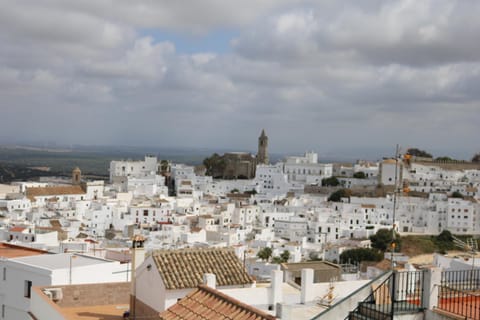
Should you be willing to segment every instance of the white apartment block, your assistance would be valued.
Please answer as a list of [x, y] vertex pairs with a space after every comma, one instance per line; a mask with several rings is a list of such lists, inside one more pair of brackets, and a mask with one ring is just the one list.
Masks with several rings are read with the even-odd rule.
[[257, 165], [256, 169], [255, 182], [256, 188], [258, 192], [267, 194], [280, 195], [284, 195], [290, 190], [290, 186], [287, 175], [283, 171], [283, 165], [280, 163], [273, 165]]
[[232, 223], [239, 225], [244, 228], [251, 227], [255, 225], [259, 225], [260, 221], [259, 222], [260, 207], [253, 205], [249, 205], [245, 206], [241, 206], [234, 209], [232, 216]]
[[165, 199], [158, 199], [154, 201], [149, 200], [136, 203], [132, 203], [129, 209], [131, 217], [134, 219], [133, 223], [138, 224], [144, 224], [149, 225], [161, 223], [172, 223], [172, 216], [174, 212], [174, 204]]
[[143, 161], [121, 160], [110, 161], [110, 167], [109, 171], [110, 175], [110, 183], [115, 182], [116, 178], [121, 177], [144, 177], [149, 175], [154, 174], [158, 171], [157, 157], [152, 155], [146, 155]]
[[304, 218], [297, 217], [293, 217], [288, 220], [276, 220], [274, 226], [275, 236], [291, 241], [298, 241], [302, 242], [303, 238], [307, 237], [308, 229], [308, 221]]
[[284, 164], [284, 172], [288, 177], [288, 181], [296, 181], [305, 182], [307, 181], [307, 177], [311, 176], [315, 177], [320, 180], [327, 177], [331, 177], [333, 173], [333, 165], [331, 164], [318, 163], [318, 155], [313, 152], [308, 152], [302, 157], [287, 157]]

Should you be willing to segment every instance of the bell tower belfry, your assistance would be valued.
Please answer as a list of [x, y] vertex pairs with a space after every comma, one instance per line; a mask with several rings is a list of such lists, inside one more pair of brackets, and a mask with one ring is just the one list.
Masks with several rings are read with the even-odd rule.
[[81, 174], [81, 170], [77, 167], [75, 167], [72, 171], [72, 184], [75, 185], [80, 185], [82, 177]]
[[263, 128], [260, 136], [258, 140], [257, 165], [258, 164], [269, 164], [268, 147], [268, 138], [265, 133], [264, 129]]

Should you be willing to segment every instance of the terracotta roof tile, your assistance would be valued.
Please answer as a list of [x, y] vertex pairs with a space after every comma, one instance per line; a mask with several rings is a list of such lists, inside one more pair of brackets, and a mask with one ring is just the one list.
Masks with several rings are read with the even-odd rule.
[[240, 320], [272, 320], [276, 319], [275, 317], [255, 308], [245, 304], [235, 299], [216, 290], [201, 284], [198, 288], [183, 298], [178, 302], [160, 314], [160, 319], [164, 320], [183, 319], [198, 319], [221, 320], [225, 319]]
[[81, 186], [55, 186], [51, 187], [35, 187], [26, 189], [26, 196], [33, 201], [34, 197], [43, 196], [65, 195], [78, 194], [85, 194], [85, 192]]
[[155, 251], [152, 255], [156, 265], [165, 285], [166, 289], [176, 289], [193, 288], [202, 283], [204, 273], [210, 273], [215, 274], [216, 278], [216, 282], [218, 286], [230, 286], [248, 284], [254, 283], [232, 249], [218, 248], [210, 248], [208, 249], [197, 249], [167, 250]]
[[48, 252], [43, 250], [30, 248], [11, 244], [5, 243], [0, 243], [0, 257], [3, 258], [13, 258], [30, 256], [42, 254], [48, 254]]

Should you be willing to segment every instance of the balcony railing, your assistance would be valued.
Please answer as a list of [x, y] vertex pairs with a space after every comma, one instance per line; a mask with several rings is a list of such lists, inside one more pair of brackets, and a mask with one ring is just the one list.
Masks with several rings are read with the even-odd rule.
[[357, 308], [349, 314], [345, 320], [362, 319], [380, 319], [382, 320], [393, 319], [394, 314], [416, 312], [423, 310], [423, 303], [422, 299], [424, 284], [424, 271], [408, 271], [404, 272], [394, 271], [392, 275], [379, 285], [373, 288], [372, 292], [364, 301], [360, 302]]
[[466, 319], [480, 319], [480, 270], [476, 269], [469, 270], [464, 270], [446, 271], [442, 272], [442, 277], [438, 292], [438, 303], [437, 308], [444, 311], [463, 317]]

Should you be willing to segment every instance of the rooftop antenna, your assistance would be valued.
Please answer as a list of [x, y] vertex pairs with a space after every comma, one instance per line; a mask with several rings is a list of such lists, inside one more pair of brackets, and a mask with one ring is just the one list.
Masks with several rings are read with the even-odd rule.
[[395, 244], [395, 235], [396, 237], [395, 229], [396, 225], [395, 224], [396, 202], [396, 198], [398, 186], [398, 164], [399, 150], [399, 146], [397, 143], [396, 147], [395, 156], [395, 161], [394, 182], [393, 200], [392, 221], [392, 233], [391, 254], [391, 266], [392, 270], [393, 270], [395, 266], [394, 257], [396, 242]]
[[476, 239], [472, 238], [467, 239], [466, 242], [463, 241], [456, 237], [452, 235], [454, 245], [463, 250], [471, 255], [472, 259], [472, 271], [474, 270], [475, 266], [475, 258], [476, 254], [478, 251], [478, 243]]

